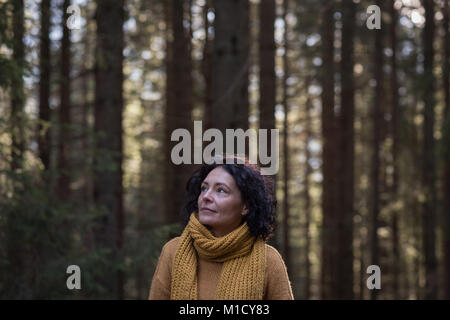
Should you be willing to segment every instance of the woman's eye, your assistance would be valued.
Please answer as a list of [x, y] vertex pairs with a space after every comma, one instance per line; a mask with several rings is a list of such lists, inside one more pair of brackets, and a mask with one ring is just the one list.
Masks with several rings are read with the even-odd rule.
[[226, 193], [226, 191], [224, 189], [220, 188], [218, 190], [219, 193]]
[[207, 188], [204, 186], [202, 186], [201, 189], [202, 192], [206, 191]]

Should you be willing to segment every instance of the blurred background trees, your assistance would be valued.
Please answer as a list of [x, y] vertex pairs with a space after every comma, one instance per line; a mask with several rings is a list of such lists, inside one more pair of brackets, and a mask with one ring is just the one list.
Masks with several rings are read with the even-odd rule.
[[[154, 269], [163, 244], [181, 232], [178, 214], [183, 201], [185, 184], [196, 165], [174, 165], [169, 158], [174, 145], [169, 136], [177, 128], [187, 128], [193, 136], [193, 120], [203, 120], [203, 129], [280, 129], [280, 167], [276, 179], [278, 229], [272, 241], [286, 260], [296, 299], [450, 299], [450, 66], [449, 5], [447, 0], [331, 1], [247, 0], [96, 0], [4, 0], [0, 2], [0, 297], [18, 299], [49, 298], [72, 299], [108, 298], [119, 299], [147, 299]], [[81, 266], [82, 290], [66, 289], [66, 268], [73, 264]], [[382, 289], [374, 292], [366, 288], [367, 266], [380, 265]], [[381, 29], [367, 29], [367, 7], [376, 4], [381, 8]], [[80, 8], [79, 18], [74, 20], [71, 4]]]

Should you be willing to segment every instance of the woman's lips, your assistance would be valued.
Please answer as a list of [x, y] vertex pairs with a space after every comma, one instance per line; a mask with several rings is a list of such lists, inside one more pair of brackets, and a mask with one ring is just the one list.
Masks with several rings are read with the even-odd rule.
[[214, 213], [216, 212], [212, 210], [207, 208], [201, 208], [201, 211], [205, 213]]

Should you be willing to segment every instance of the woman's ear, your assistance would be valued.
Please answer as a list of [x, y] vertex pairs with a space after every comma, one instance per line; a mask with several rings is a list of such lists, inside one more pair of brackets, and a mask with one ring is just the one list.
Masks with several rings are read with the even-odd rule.
[[248, 205], [246, 204], [245, 203], [242, 211], [242, 215], [244, 216], [248, 214]]

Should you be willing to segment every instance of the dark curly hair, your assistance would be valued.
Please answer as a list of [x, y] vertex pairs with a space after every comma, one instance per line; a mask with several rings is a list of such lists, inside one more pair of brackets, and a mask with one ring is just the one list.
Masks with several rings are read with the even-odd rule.
[[[234, 179], [241, 193], [243, 201], [248, 205], [249, 212], [243, 218], [247, 223], [251, 234], [256, 237], [261, 236], [263, 240], [267, 240], [274, 232], [276, 225], [276, 218], [275, 220], [277, 202], [274, 193], [274, 187], [273, 180], [267, 176], [261, 175], [259, 167], [250, 163], [247, 159], [234, 156], [223, 157], [221, 162], [216, 159], [210, 164], [205, 164], [195, 171], [188, 181], [186, 185], [187, 196], [183, 207], [180, 213], [183, 220], [184, 227], [188, 224], [191, 213], [198, 212], [198, 198], [201, 192], [201, 183], [213, 169], [220, 167], [224, 168]], [[232, 158], [233, 163], [229, 164], [230, 160], [225, 160]]]

